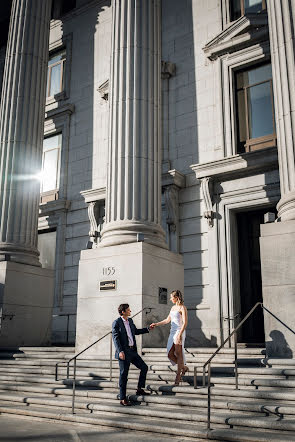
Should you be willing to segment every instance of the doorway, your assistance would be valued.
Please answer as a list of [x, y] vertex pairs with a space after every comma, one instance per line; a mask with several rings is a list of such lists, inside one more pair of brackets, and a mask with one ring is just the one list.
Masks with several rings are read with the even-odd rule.
[[[257, 302], [262, 302], [262, 287], [261, 272], [260, 249], [259, 239], [260, 235], [260, 225], [264, 223], [264, 214], [268, 211], [275, 211], [275, 209], [266, 208], [258, 210], [237, 213], [237, 219], [238, 252], [240, 299], [238, 300], [239, 310], [239, 323]], [[255, 312], [248, 319], [242, 327], [238, 337], [238, 342], [249, 344], [260, 344], [265, 342], [263, 310], [258, 307]]]

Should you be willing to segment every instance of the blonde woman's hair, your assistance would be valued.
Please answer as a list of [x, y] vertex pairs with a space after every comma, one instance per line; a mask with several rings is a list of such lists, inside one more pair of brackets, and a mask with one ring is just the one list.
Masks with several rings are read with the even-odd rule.
[[177, 298], [177, 300], [176, 304], [179, 305], [183, 305], [184, 303], [183, 295], [180, 290], [175, 290], [171, 292], [171, 295], [175, 298]]

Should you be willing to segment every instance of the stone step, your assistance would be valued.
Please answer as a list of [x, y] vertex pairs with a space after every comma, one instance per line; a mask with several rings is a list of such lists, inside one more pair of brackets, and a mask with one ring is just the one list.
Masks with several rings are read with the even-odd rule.
[[[257, 403], [252, 400], [245, 403], [239, 401], [215, 400], [212, 400], [211, 406], [214, 411], [216, 418], [212, 418], [212, 422], [223, 423], [220, 416], [224, 419], [229, 416], [228, 412], [251, 413], [269, 415], [275, 415], [281, 418], [285, 416], [295, 416], [295, 403], [293, 406], [284, 404], [274, 404], [270, 402]], [[153, 410], [156, 406], [155, 416], [161, 417], [161, 410], [165, 411], [162, 417], [165, 417], [168, 408], [173, 410], [174, 419], [186, 419], [186, 417], [180, 417], [183, 410], [188, 408], [194, 420], [197, 407], [199, 409], [198, 413], [203, 413], [206, 418], [207, 414], [207, 399], [199, 399], [189, 400], [185, 398], [181, 400], [176, 401], [171, 398], [149, 395], [143, 398], [135, 395], [131, 395], [133, 402], [146, 406], [127, 410], [144, 410], [149, 404], [149, 410]], [[29, 404], [38, 404], [52, 406], [67, 407], [71, 408], [72, 402], [71, 397], [67, 396], [63, 399], [61, 395], [58, 398], [47, 395], [37, 394], [29, 396], [25, 394], [15, 393], [0, 392], [0, 401], [17, 402]], [[90, 400], [90, 398], [84, 399], [78, 397], [76, 400], [76, 408], [86, 408], [92, 410], [102, 410], [111, 411], [104, 407], [106, 404], [106, 397], [101, 402], [102, 396]], [[116, 395], [112, 395], [111, 397], [107, 397], [107, 406], [119, 405]], [[192, 420], [188, 416], [186, 420]], [[94, 401], [99, 399], [99, 403]], [[165, 404], [165, 408], [160, 408], [164, 406]]]
[[47, 359], [66, 360], [70, 359], [75, 355], [72, 353], [63, 353], [59, 352], [53, 353], [54, 352], [44, 353], [39, 352], [33, 353], [11, 353], [1, 352], [0, 355], [0, 359], [17, 359], [15, 360], [24, 359]]
[[[291, 430], [284, 430], [280, 433], [272, 434], [265, 430], [259, 431], [263, 428], [264, 422], [268, 419], [267, 426], [272, 428], [279, 427], [292, 427], [293, 422], [280, 422], [266, 418], [254, 417], [244, 418], [236, 417], [229, 417], [231, 424], [238, 425], [240, 423], [251, 425], [251, 430], [246, 431], [234, 431], [230, 429], [222, 429], [207, 431], [204, 424], [191, 422], [187, 423], [183, 422], [181, 424], [173, 422], [173, 413], [171, 413], [171, 419], [156, 418], [150, 417], [148, 419], [141, 416], [128, 415], [128, 419], [118, 419], [119, 416], [125, 416], [124, 409], [115, 416], [102, 416], [101, 413], [84, 414], [77, 413], [75, 414], [56, 412], [49, 408], [35, 408], [24, 405], [6, 405], [0, 404], [0, 413], [27, 416], [38, 418], [44, 418], [70, 422], [121, 428], [143, 431], [147, 431], [153, 433], [153, 438], [155, 433], [215, 440], [245, 441], [269, 441], [273, 440], [280, 441], [292, 441], [295, 437], [295, 433]], [[257, 424], [257, 429], [253, 430]]]
[[[9, 374], [31, 375], [36, 374], [50, 376], [55, 376], [55, 365], [50, 368], [34, 367], [28, 367], [0, 366], [0, 375], [9, 371]], [[253, 374], [248, 372], [247, 369], [239, 369], [239, 379], [286, 379], [295, 377], [295, 373], [293, 370], [293, 374], [267, 374], [267, 371], [263, 371], [256, 373], [252, 370]], [[77, 377], [98, 377], [108, 379], [110, 375], [110, 371], [109, 368], [95, 368], [79, 367], [79, 364], [76, 373]], [[176, 367], [172, 370], [148, 370], [147, 379], [161, 380], [164, 382], [170, 382], [174, 381], [176, 373]], [[233, 382], [234, 370], [228, 371], [216, 370], [212, 369], [212, 374], [219, 374], [221, 377], [213, 377], [211, 382], [218, 383], [219, 378], [223, 384], [226, 379], [231, 385]], [[66, 378], [66, 367], [60, 367], [58, 372], [59, 378]], [[119, 377], [119, 369], [117, 364], [113, 367], [112, 375], [115, 379]], [[193, 384], [193, 376], [190, 370], [183, 380]], [[138, 369], [135, 367], [129, 371], [129, 378], [138, 376]], [[202, 372], [198, 371], [198, 382], [200, 386], [202, 382]], [[70, 375], [72, 378], [73, 372], [71, 368]], [[280, 370], [277, 370], [278, 373], [284, 371]]]
[[[262, 387], [283, 388], [295, 388], [295, 380], [275, 379], [254, 378], [250, 375], [241, 375], [238, 380], [239, 384], [239, 388], [247, 387], [256, 388]], [[93, 379], [94, 375], [92, 374], [85, 376], [85, 373], [82, 373], [83, 377], [77, 378], [77, 385], [94, 386], [102, 386], [106, 388], [113, 383], [108, 380], [108, 376], [97, 375], [98, 379]], [[21, 375], [14, 373], [13, 380], [18, 382], [19, 381], [23, 382], [50, 383], [54, 382], [54, 376], [39, 376], [29, 373], [22, 373]], [[227, 377], [217, 377], [211, 376], [211, 385], [225, 385], [235, 387], [235, 378], [226, 376]], [[164, 382], [172, 383], [174, 375], [170, 377], [168, 375], [166, 378], [162, 379], [157, 376], [150, 374], [150, 378], [157, 388]], [[0, 381], [10, 381], [12, 378], [10, 374], [6, 374], [0, 373]], [[193, 385], [193, 378], [190, 376], [185, 376], [183, 382], [186, 385]], [[67, 385], [71, 385], [72, 381], [71, 379], [61, 379], [56, 382], [63, 383]], [[130, 373], [130, 380], [137, 379], [138, 374], [133, 372], [134, 373]], [[198, 378], [198, 384], [202, 385], [202, 379], [200, 375]], [[114, 372], [114, 380], [118, 380], [118, 373]]]
[[[244, 389], [236, 390], [233, 388], [212, 387], [211, 390], [213, 398], [227, 397], [232, 399], [235, 398], [253, 398], [267, 400], [278, 400], [292, 403], [295, 399], [295, 394], [294, 390], [288, 390], [283, 393], [279, 391], [265, 390], [250, 390]], [[62, 382], [49, 384], [23, 382], [7, 381], [0, 383], [0, 389], [11, 391], [18, 391], [16, 390], [53, 393], [66, 389], [71, 393], [72, 380], [69, 379]], [[207, 388], [202, 388], [194, 389], [190, 386], [159, 385], [153, 384], [148, 384], [147, 388], [157, 394], [172, 395], [184, 395], [191, 398], [202, 397], [207, 396]], [[80, 391], [84, 389], [90, 391], [89, 396], [94, 391], [101, 391], [118, 392], [118, 386], [117, 382], [102, 381], [83, 381], [77, 382], [77, 387]], [[136, 392], [137, 382], [128, 382], [128, 389]]]
[[65, 346], [35, 347], [28, 347], [24, 346], [22, 347], [0, 347], [0, 353], [3, 352], [16, 352], [18, 351], [31, 353], [29, 352], [57, 352], [70, 353], [74, 353], [75, 351], [75, 346]]
[[[211, 356], [216, 350], [216, 348], [204, 347], [197, 348], [185, 348], [185, 355], [190, 354], [197, 355], [201, 354]], [[238, 348], [238, 354], [253, 355], [266, 355], [266, 348], [244, 348], [240, 347], [242, 348]], [[167, 354], [166, 348], [142, 348], [142, 355], [153, 354]], [[234, 355], [234, 348], [224, 348], [219, 351], [218, 355], [219, 354], [229, 354]]]

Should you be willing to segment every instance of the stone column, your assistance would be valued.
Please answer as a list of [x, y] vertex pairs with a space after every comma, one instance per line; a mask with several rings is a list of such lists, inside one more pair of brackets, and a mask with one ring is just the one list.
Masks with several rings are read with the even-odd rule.
[[39, 266], [37, 242], [40, 187], [37, 175], [41, 168], [42, 145], [44, 130], [45, 96], [48, 56], [49, 32], [51, 5], [51, 0], [14, 0], [12, 6], [10, 26], [3, 82], [0, 113], [0, 137], [1, 147], [0, 170], [0, 260], [5, 261], [12, 261]]
[[271, 53], [276, 121], [278, 146], [281, 192], [281, 199], [278, 204], [278, 216], [282, 221], [295, 220], [295, 91], [294, 87], [295, 83], [295, 43], [294, 39], [295, 7], [295, 0], [268, 0], [269, 33], [270, 37]]
[[113, 0], [112, 62], [111, 70], [110, 107], [110, 146], [109, 151], [106, 220], [106, 224], [102, 232], [101, 246], [107, 246], [135, 242], [138, 234], [144, 234], [144, 241], [167, 249], [164, 238], [165, 234], [161, 226], [161, 150], [160, 93], [161, 72], [160, 53], [160, 0]]
[[272, 69], [278, 148], [281, 198], [277, 206], [278, 212], [278, 222], [261, 225], [260, 241], [263, 296], [263, 304], [268, 310], [264, 311], [265, 333], [267, 356], [294, 357], [295, 351], [294, 319], [295, 299], [295, 276], [294, 272], [295, 260], [294, 250], [295, 244], [295, 88], [295, 54], [294, 43], [295, 0], [268, 0], [269, 31], [270, 37]]

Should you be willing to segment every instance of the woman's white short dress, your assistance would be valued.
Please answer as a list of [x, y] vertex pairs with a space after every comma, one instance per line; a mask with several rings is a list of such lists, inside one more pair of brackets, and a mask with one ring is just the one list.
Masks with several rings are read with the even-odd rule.
[[[167, 344], [167, 356], [174, 342], [175, 345], [177, 336], [180, 331], [183, 324], [182, 314], [177, 310], [171, 310], [170, 313], [171, 323], [171, 327], [169, 336]], [[186, 334], [185, 330], [184, 329], [182, 336], [182, 343], [183, 361], [184, 365], [186, 363], [184, 350], [184, 346]], [[172, 365], [176, 365], [174, 361], [170, 360], [172, 364]]]

